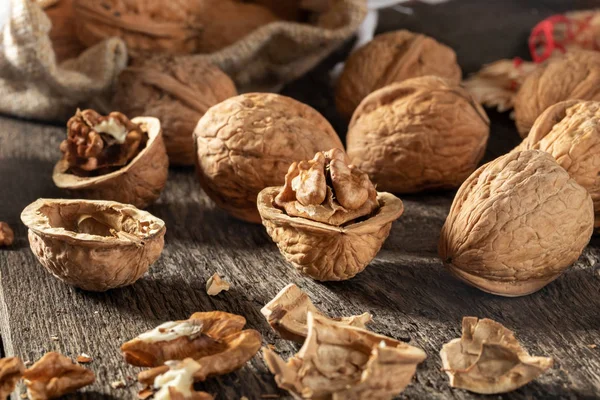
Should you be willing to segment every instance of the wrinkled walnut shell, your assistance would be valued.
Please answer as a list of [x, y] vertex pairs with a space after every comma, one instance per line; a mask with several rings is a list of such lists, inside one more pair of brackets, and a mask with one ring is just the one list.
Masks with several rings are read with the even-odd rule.
[[138, 117], [132, 119], [131, 122], [140, 124], [142, 129], [148, 136], [148, 140], [144, 149], [139, 152], [136, 157], [123, 167], [113, 172], [95, 177], [82, 177], [68, 172], [69, 166], [66, 160], [62, 159], [55, 165], [53, 173], [53, 181], [59, 188], [66, 189], [79, 197], [94, 199], [110, 200], [133, 205], [139, 208], [144, 208], [155, 201], [159, 196], [166, 183], [168, 172], [168, 159], [163, 141], [160, 123], [158, 119], [150, 117]]
[[103, 291], [132, 284], [143, 275], [161, 254], [164, 245], [165, 223], [147, 212], [128, 205], [105, 201], [50, 199], [39, 199], [25, 208], [21, 215], [21, 220], [29, 229], [28, 235], [32, 251], [44, 267], [57, 278], [67, 283], [85, 290], [96, 291]]
[[161, 122], [163, 137], [170, 165], [193, 165], [195, 158], [193, 132], [199, 120], [209, 108], [229, 98], [237, 95], [235, 85], [231, 79], [217, 67], [205, 61], [192, 58], [178, 58], [177, 62], [171, 57], [141, 58], [134, 60], [132, 64], [120, 74], [116, 92], [113, 98], [114, 108], [120, 110], [127, 115], [145, 115], [158, 118]]
[[541, 66], [528, 75], [516, 96], [514, 109], [517, 129], [522, 137], [526, 137], [535, 121], [548, 107], [565, 100], [575, 99], [586, 100], [600, 100], [600, 53], [596, 51], [573, 50], [558, 58], [551, 60], [546, 64]]
[[589, 241], [593, 230], [594, 217], [592, 200], [586, 189], [582, 187], [548, 154], [538, 150], [509, 153], [481, 167], [470, 176], [459, 189], [441, 233], [439, 253], [449, 271], [462, 280], [486, 292], [506, 296], [519, 296], [533, 293], [557, 278], [572, 264], [576, 261]]
[[424, 190], [457, 188], [474, 171], [484, 154], [489, 134], [489, 120], [483, 108], [475, 102], [466, 90], [442, 78], [427, 76], [389, 85], [372, 93], [363, 100], [356, 110], [350, 123], [347, 138], [347, 151], [352, 163], [368, 174], [379, 190], [397, 193], [412, 193]]
[[575, 181], [588, 190], [594, 203], [595, 219], [594, 225], [597, 230], [600, 226], [600, 102], [591, 101], [569, 100], [551, 106], [542, 113], [533, 126], [529, 134], [515, 150], [517, 151], [535, 149], [550, 153], [557, 161], [571, 176]]
[[369, 94], [391, 83], [403, 81], [410, 78], [431, 75], [443, 77], [456, 84], [460, 83], [462, 72], [456, 61], [456, 54], [452, 49], [427, 36], [404, 30], [377, 35], [374, 39], [351, 54], [347, 60], [343, 71], [336, 86], [335, 100], [338, 111], [349, 119], [362, 100]]
[[289, 167], [293, 162], [312, 158], [316, 152], [335, 148], [344, 149], [341, 141], [327, 120], [314, 109], [289, 97], [265, 93], [248, 93], [224, 101], [209, 109], [196, 126], [194, 133], [197, 156], [198, 173], [203, 189], [217, 205], [235, 217], [249, 222], [260, 223], [260, 217], [256, 205], [257, 194], [266, 187], [284, 184], [284, 178]]
[[299, 217], [290, 217], [274, 205], [274, 199], [282, 189], [281, 187], [269, 187], [260, 192], [258, 198], [258, 207], [264, 225], [286, 259], [301, 272], [317, 280], [325, 281], [350, 279], [365, 269], [378, 252], [389, 233], [392, 223], [401, 216], [404, 210], [402, 201], [390, 193], [378, 192], [377, 199], [380, 207], [374, 214], [363, 220], [355, 221], [343, 226], [334, 226]]

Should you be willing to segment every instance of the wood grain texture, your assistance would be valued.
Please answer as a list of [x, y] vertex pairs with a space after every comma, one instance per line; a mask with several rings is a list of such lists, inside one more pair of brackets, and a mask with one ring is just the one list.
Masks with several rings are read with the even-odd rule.
[[[134, 398], [138, 386], [133, 380], [139, 369], [125, 365], [118, 349], [123, 342], [167, 320], [182, 319], [197, 311], [221, 310], [245, 315], [249, 327], [256, 329], [287, 358], [299, 348], [273, 333], [259, 311], [286, 284], [296, 282], [324, 312], [337, 316], [371, 312], [374, 316], [373, 330], [421, 347], [428, 355], [412, 383], [399, 398], [422, 399], [467, 399], [488, 398], [449, 388], [437, 353], [445, 342], [460, 335], [460, 319], [465, 315], [493, 318], [514, 330], [530, 354], [555, 357], [556, 365], [550, 372], [520, 390], [494, 399], [591, 399], [600, 397], [600, 240], [594, 239], [577, 264], [545, 289], [527, 297], [510, 299], [485, 294], [454, 279], [443, 268], [436, 251], [439, 234], [454, 194], [442, 193], [403, 197], [406, 210], [373, 263], [362, 273], [348, 282], [321, 284], [300, 275], [284, 261], [262, 226], [239, 222], [214, 207], [201, 190], [192, 169], [172, 169], [164, 195], [148, 210], [168, 223], [164, 254], [148, 273], [133, 286], [101, 294], [87, 293], [65, 285], [46, 272], [30, 252], [25, 229], [18, 218], [23, 207], [40, 197], [60, 197], [65, 195], [52, 185], [51, 168], [59, 156], [58, 147], [65, 129], [0, 117], [0, 218], [13, 226], [16, 236], [14, 247], [0, 251], [0, 332], [5, 353], [34, 361], [51, 349], [75, 357], [84, 351], [95, 359], [89, 366], [97, 374], [97, 382], [69, 399]], [[455, 1], [439, 6], [415, 5], [413, 16], [388, 11], [381, 22], [384, 30], [407, 26], [457, 46], [459, 57], [473, 64], [521, 54], [529, 26], [549, 14], [568, 8], [592, 6], [590, 1]], [[218, 399], [260, 399], [263, 394], [287, 395], [278, 390], [260, 355], [240, 371], [199, 384], [198, 388], [218, 395]], [[343, 134], [346, 125], [335, 115], [331, 92], [325, 85], [327, 70], [344, 55], [341, 50], [302, 80], [287, 87], [285, 93], [307, 102], [323, 112]], [[486, 160], [502, 154], [519, 142], [516, 130], [507, 116], [490, 113], [494, 124]], [[207, 296], [204, 287], [206, 281], [215, 271], [232, 283], [232, 289], [215, 297]], [[122, 379], [129, 383], [126, 389], [113, 389], [109, 383]], [[515, 14], [514, 24], [499, 16], [506, 9]], [[544, 5], [532, 14], [534, 3]]]

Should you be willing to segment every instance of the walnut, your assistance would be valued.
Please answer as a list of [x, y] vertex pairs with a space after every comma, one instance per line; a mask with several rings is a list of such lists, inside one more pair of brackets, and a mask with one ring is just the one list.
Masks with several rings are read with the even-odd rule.
[[163, 221], [146, 212], [129, 205], [106, 201], [49, 199], [39, 199], [25, 208], [21, 215], [21, 220], [29, 229], [28, 235], [32, 251], [45, 268], [56, 277], [65, 282], [85, 290], [96, 291], [103, 291], [132, 284], [143, 275], [161, 254], [164, 244], [165, 225]]
[[211, 276], [207, 282], [206, 286], [206, 290], [207, 294], [211, 296], [217, 296], [220, 292], [224, 291], [228, 291], [230, 288], [230, 284], [227, 282], [221, 279], [217, 273], [216, 273]]
[[335, 100], [338, 111], [346, 117], [350, 118], [361, 101], [369, 94], [389, 84], [420, 76], [434, 75], [446, 78], [454, 84], [460, 83], [462, 73], [457, 63], [455, 52], [450, 48], [425, 35], [415, 33], [405, 30], [401, 30], [378, 35], [374, 39], [351, 54], [347, 60], [343, 71], [336, 86]]
[[230, 97], [236, 96], [237, 92], [233, 81], [217, 67], [205, 61], [194, 58], [177, 57], [177, 61], [170, 57], [136, 58], [130, 66], [121, 73], [113, 100], [114, 107], [130, 115], [145, 115], [158, 118], [161, 122], [164, 140], [170, 164], [177, 165], [194, 165], [195, 155], [192, 133], [198, 121], [210, 107]]
[[[307, 320], [307, 316], [309, 312], [315, 315], [326, 318], [313, 304], [307, 294], [293, 284], [289, 284], [283, 289], [267, 304], [260, 311], [265, 317], [273, 329], [279, 333], [284, 339], [295, 341], [299, 343], [303, 343], [308, 333]], [[332, 320], [360, 328], [365, 328], [365, 325], [372, 320], [372, 316], [368, 312], [363, 314], [349, 317], [333, 318]]]
[[253, 2], [264, 6], [270, 9], [279, 17], [286, 20], [295, 21], [303, 21], [307, 19], [310, 13], [324, 13], [330, 10], [335, 0], [254, 0]]
[[101, 2], [93, 0], [74, 0], [74, 8], [76, 19], [76, 32], [79, 40], [87, 46], [91, 46], [103, 40], [114, 36], [122, 38], [130, 51], [135, 55], [145, 52], [150, 53], [189, 54], [211, 52], [225, 47], [235, 42], [261, 26], [278, 20], [276, 16], [266, 8], [257, 5], [240, 3], [229, 0], [206, 0], [169, 2], [138, 0], [105, 0]]
[[297, 399], [390, 399], [402, 391], [411, 381], [418, 364], [425, 360], [426, 356], [422, 350], [399, 341], [317, 315], [308, 312], [308, 335], [300, 351], [286, 363], [281, 358], [268, 348], [262, 349], [265, 360], [279, 387], [288, 391]]
[[463, 183], [454, 200], [448, 217], [442, 229], [439, 247], [439, 254], [449, 270], [459, 278], [484, 291], [505, 296], [521, 296], [537, 291], [561, 275], [564, 270], [577, 260], [590, 239], [594, 226], [593, 205], [590, 196], [550, 155], [538, 150], [528, 150], [509, 153], [479, 168]]
[[449, 377], [451, 386], [482, 394], [497, 394], [513, 391], [535, 379], [553, 365], [552, 358], [530, 356], [514, 337], [514, 333], [495, 321], [488, 319], [479, 320], [475, 317], [464, 317], [462, 323], [462, 337], [451, 341], [445, 344], [440, 352], [444, 370]]
[[164, 373], [157, 376], [154, 380], [153, 387], [158, 390], [154, 395], [153, 399], [158, 400], [182, 400], [186, 399], [197, 400], [213, 400], [213, 396], [204, 392], [196, 392], [193, 390], [194, 378], [194, 373], [203, 367], [191, 358], [187, 358], [181, 361], [168, 361], [165, 363], [169, 369]]
[[327, 152], [318, 152], [312, 160], [291, 163], [285, 178], [285, 184], [279, 195], [275, 199], [275, 204], [285, 210], [288, 215], [306, 218], [311, 220], [339, 226], [356, 219], [370, 215], [378, 208], [377, 195], [375, 188], [367, 175], [352, 165], [348, 165], [347, 157], [343, 150], [333, 149]]
[[96, 380], [93, 372], [79, 365], [73, 363], [72, 360], [58, 353], [50, 352], [46, 354], [31, 367], [25, 371], [24, 376], [28, 396], [32, 400], [44, 400], [57, 398], [91, 384]]
[[114, 112], [104, 117], [92, 110], [79, 111], [68, 122], [67, 139], [61, 143], [61, 150], [64, 154], [62, 159], [56, 164], [53, 173], [53, 180], [58, 187], [74, 192], [80, 197], [116, 201], [132, 204], [137, 207], [144, 208], [158, 198], [166, 182], [168, 171], [168, 159], [163, 141], [159, 119], [148, 117], [137, 117], [130, 121], [126, 116], [118, 112]]
[[52, 25], [49, 35], [56, 58], [56, 61], [59, 63], [65, 60], [75, 58], [85, 50], [85, 46], [76, 38], [75, 19], [73, 9], [73, 0], [58, 0], [54, 4], [43, 9], [50, 20]]
[[334, 148], [344, 149], [341, 141], [327, 120], [311, 107], [285, 96], [265, 93], [248, 93], [224, 101], [208, 110], [198, 123], [194, 132], [197, 155], [198, 172], [203, 189], [218, 205], [235, 217], [246, 221], [258, 223], [260, 219], [256, 205], [257, 194], [266, 187], [284, 184], [284, 175], [292, 162], [310, 158], [318, 151]]
[[0, 399], [6, 399], [14, 390], [18, 381], [21, 379], [25, 370], [25, 367], [22, 361], [18, 358], [14, 357], [8, 358], [0, 358]]
[[[14, 240], [14, 233], [11, 227], [5, 222], [0, 221], [0, 247], [13, 245], [12, 244]], [[0, 396], [1, 400], [2, 396]]]
[[372, 93], [364, 99], [356, 110], [350, 123], [347, 138], [348, 154], [353, 164], [367, 173], [379, 189], [396, 193], [414, 193], [424, 190], [457, 188], [474, 171], [484, 154], [489, 134], [489, 120], [483, 108], [473, 100], [466, 90], [439, 77], [427, 76], [408, 80], [387, 86]]
[[600, 147], [600, 102], [591, 101], [569, 100], [552, 105], [538, 117], [529, 134], [516, 149], [516, 151], [535, 149], [544, 151], [552, 155], [557, 161], [570, 175], [575, 181], [588, 190], [594, 203], [595, 221], [594, 225], [595, 229], [600, 228], [600, 158], [597, 154]]
[[522, 137], [527, 136], [536, 119], [550, 106], [564, 100], [576, 99], [583, 100], [600, 100], [600, 54], [596, 51], [578, 51], [574, 50], [567, 52], [564, 56], [553, 59], [538, 68], [532, 73], [528, 75], [517, 94], [515, 101], [515, 116], [517, 128]]

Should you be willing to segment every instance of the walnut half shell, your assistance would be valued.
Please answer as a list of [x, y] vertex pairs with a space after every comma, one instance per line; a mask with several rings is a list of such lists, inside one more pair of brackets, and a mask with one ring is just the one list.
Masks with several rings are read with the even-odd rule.
[[389, 234], [392, 223], [401, 216], [404, 210], [402, 201], [391, 194], [383, 192], [377, 192], [378, 209], [372, 216], [353, 221], [341, 227], [314, 221], [306, 218], [289, 216], [275, 205], [275, 199], [283, 187], [270, 187], [261, 191], [258, 196], [258, 207], [263, 223], [272, 239], [276, 242], [281, 252], [287, 260], [303, 273], [321, 281], [342, 280], [352, 278], [366, 267], [376, 255]]
[[157, 260], [164, 246], [165, 223], [147, 212], [128, 205], [107, 201], [53, 199], [39, 199], [25, 208], [21, 215], [22, 222], [30, 229], [28, 235], [32, 251], [47, 270], [62, 281], [85, 290], [96, 291], [103, 291], [132, 284], [148, 270], [149, 266]]
[[139, 117], [131, 119], [131, 122], [140, 126], [142, 131], [148, 135], [148, 140], [145, 147], [126, 165], [113, 172], [91, 177], [79, 176], [69, 172], [68, 160], [62, 159], [54, 166], [53, 177], [54, 182], [59, 188], [66, 189], [82, 198], [109, 200], [130, 204], [140, 208], [143, 208], [155, 201], [159, 196], [166, 183], [168, 172], [168, 159], [162, 136], [160, 120], [150, 117]]

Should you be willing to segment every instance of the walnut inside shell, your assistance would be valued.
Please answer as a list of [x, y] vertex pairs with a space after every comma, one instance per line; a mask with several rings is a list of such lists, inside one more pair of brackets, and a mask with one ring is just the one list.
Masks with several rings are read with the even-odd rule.
[[165, 225], [163, 221], [146, 212], [129, 205], [106, 201], [51, 199], [39, 199], [25, 208], [21, 215], [21, 220], [29, 229], [28, 235], [32, 251], [45, 268], [56, 277], [71, 285], [90, 291], [102, 291], [131, 284], [141, 277], [158, 258], [162, 251], [164, 243]]

